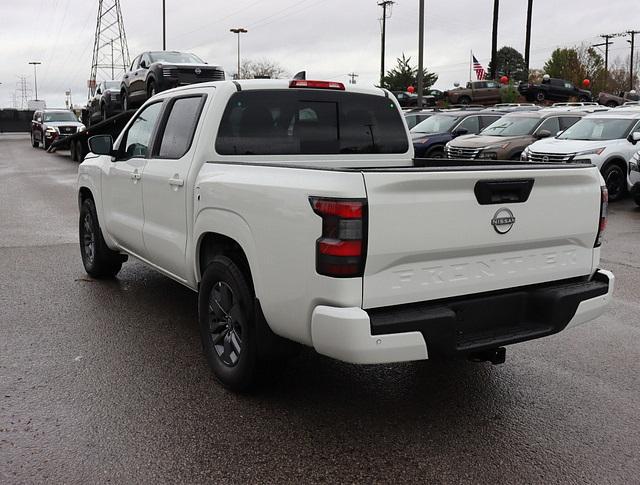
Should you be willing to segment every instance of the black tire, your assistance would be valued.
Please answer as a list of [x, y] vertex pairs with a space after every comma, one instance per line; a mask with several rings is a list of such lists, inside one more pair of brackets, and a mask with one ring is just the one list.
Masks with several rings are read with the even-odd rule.
[[445, 158], [445, 154], [444, 147], [442, 146], [436, 146], [427, 151], [425, 155], [425, 158]]
[[151, 98], [152, 97], [156, 94], [157, 91], [156, 90], [155, 82], [152, 78], [151, 80], [149, 80], [147, 88], [147, 99]]
[[609, 195], [609, 201], [614, 202], [620, 200], [625, 196], [627, 191], [626, 182], [626, 174], [622, 167], [614, 163], [610, 163], [603, 169], [602, 173]]
[[71, 160], [75, 162], [76, 161], [78, 161], [78, 158], [76, 152], [76, 146], [75, 142], [71, 141], [69, 147]]
[[238, 266], [226, 256], [218, 255], [212, 259], [205, 269], [199, 291], [199, 324], [203, 348], [210, 367], [218, 381], [228, 389], [240, 392], [249, 390], [255, 381], [258, 357], [253, 291]]
[[95, 278], [112, 278], [120, 271], [123, 262], [125, 258], [117, 252], [109, 249], [104, 240], [98, 221], [95, 205], [93, 199], [85, 199], [80, 209], [79, 226], [79, 239], [82, 261], [85, 269], [88, 274]]
[[46, 138], [44, 138], [43, 141], [43, 148], [45, 151], [48, 150], [51, 144], [51, 143], [46, 141]]
[[76, 161], [81, 162], [83, 162], [85, 154], [84, 146], [80, 140], [71, 143], [75, 143], [75, 147]]
[[459, 98], [459, 104], [466, 105], [470, 104], [471, 102], [471, 98], [467, 96], [463, 96]]
[[536, 101], [540, 102], [544, 102], [546, 98], [545, 93], [541, 91], [539, 91], [536, 95], [535, 97]]
[[101, 120], [104, 121], [108, 119], [108, 115], [106, 106], [107, 105], [103, 104], [101, 106]]
[[36, 140], [34, 136], [33, 132], [31, 132], [31, 143], [33, 148], [38, 148], [39, 146], [39, 141]]
[[128, 111], [130, 109], [129, 102], [127, 95], [127, 91], [123, 90], [121, 92], [121, 100], [123, 111], [124, 112]]
[[636, 204], [636, 205], [640, 206], [640, 195], [636, 195], [633, 200]]

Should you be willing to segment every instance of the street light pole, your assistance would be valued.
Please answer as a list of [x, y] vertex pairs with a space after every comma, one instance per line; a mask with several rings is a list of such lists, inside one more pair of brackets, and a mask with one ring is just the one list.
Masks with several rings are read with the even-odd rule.
[[229, 30], [231, 31], [230, 32], [237, 34], [237, 72], [236, 79], [240, 79], [240, 70], [241, 66], [240, 57], [240, 35], [241, 33], [245, 33], [249, 32], [246, 29], [242, 28], [233, 28]]
[[166, 4], [165, 6], [166, 0], [162, 0], [163, 21], [163, 51], [166, 51]]
[[39, 65], [42, 63], [40, 62], [32, 61], [28, 63], [34, 66], [34, 76], [35, 96], [35, 101], [38, 101], [37, 80], [37, 65]]
[[424, 0], [419, 0], [419, 31], [418, 62], [417, 85], [417, 105], [420, 109], [422, 107], [424, 83], [423, 72], [424, 74], [423, 63], [423, 55], [424, 33]]

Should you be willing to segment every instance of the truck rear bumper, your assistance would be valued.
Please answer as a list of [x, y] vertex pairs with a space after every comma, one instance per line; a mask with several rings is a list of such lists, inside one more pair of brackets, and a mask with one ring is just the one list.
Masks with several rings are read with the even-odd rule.
[[363, 364], [396, 362], [427, 359], [429, 355], [462, 355], [550, 335], [594, 319], [601, 315], [610, 300], [614, 285], [614, 275], [608, 271], [598, 270], [590, 280], [568, 281], [451, 299], [367, 310], [359, 308], [340, 308], [321, 306], [314, 308], [311, 325], [313, 346], [319, 353], [344, 361]]

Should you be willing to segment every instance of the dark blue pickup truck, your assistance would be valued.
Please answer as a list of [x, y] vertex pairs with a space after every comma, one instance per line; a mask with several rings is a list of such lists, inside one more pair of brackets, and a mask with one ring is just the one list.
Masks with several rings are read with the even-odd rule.
[[441, 158], [445, 157], [444, 148], [445, 144], [458, 136], [466, 134], [477, 134], [483, 129], [501, 117], [502, 113], [493, 111], [489, 112], [479, 111], [443, 111], [435, 114], [418, 124], [410, 130], [416, 158]]

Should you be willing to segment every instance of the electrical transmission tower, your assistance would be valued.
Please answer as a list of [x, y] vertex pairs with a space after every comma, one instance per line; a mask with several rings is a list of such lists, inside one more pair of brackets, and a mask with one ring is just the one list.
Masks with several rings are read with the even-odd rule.
[[16, 84], [16, 95], [20, 101], [13, 101], [18, 109], [28, 109], [28, 101], [31, 95], [31, 90], [27, 82], [26, 76], [19, 76], [19, 80]]
[[120, 5], [120, 0], [99, 0], [90, 78], [88, 82], [89, 97], [93, 95], [98, 82], [107, 79], [115, 79], [129, 68], [130, 60], [129, 53]]

